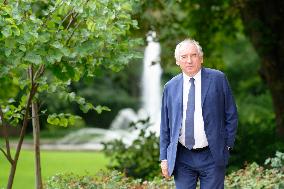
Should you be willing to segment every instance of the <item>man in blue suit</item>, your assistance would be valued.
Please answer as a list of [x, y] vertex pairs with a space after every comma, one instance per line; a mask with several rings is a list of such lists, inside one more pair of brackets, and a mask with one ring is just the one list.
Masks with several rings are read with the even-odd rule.
[[238, 121], [237, 110], [227, 78], [221, 71], [202, 67], [203, 59], [203, 52], [201, 47], [198, 42], [192, 39], [186, 39], [177, 45], [175, 51], [176, 64], [181, 68], [182, 73], [176, 76], [166, 83], [164, 87], [161, 112], [160, 143], [160, 156], [162, 173], [164, 177], [168, 178], [173, 175], [177, 189], [195, 189], [199, 179], [201, 189], [220, 189], [224, 188], [225, 169], [228, 162], [230, 149], [233, 148], [234, 144]]

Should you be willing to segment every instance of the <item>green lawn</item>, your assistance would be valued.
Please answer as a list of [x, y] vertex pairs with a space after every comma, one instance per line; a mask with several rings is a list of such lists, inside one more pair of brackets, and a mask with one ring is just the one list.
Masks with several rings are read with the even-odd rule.
[[[62, 173], [71, 172], [78, 174], [86, 174], [84, 173], [94, 174], [102, 169], [106, 169], [106, 164], [108, 163], [108, 159], [104, 155], [102, 152], [77, 152], [45, 151], [41, 151], [42, 170], [43, 180], [49, 177], [58, 173]], [[20, 155], [20, 159], [19, 160], [15, 178], [14, 185], [13, 189], [34, 189], [34, 156], [33, 151], [23, 150]], [[0, 153], [0, 188], [6, 187], [10, 166], [2, 153]]]

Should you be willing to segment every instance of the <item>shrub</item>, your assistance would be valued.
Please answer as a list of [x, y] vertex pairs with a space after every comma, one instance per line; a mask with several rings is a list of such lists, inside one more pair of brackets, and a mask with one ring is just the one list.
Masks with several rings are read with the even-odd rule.
[[284, 172], [284, 153], [277, 151], [274, 158], [270, 158], [266, 159], [265, 164], [265, 165], [269, 165], [271, 167], [279, 169]]
[[[169, 180], [162, 179], [161, 177], [156, 177], [150, 181], [144, 181], [141, 179], [135, 179], [127, 177], [123, 173], [116, 171], [102, 171], [93, 176], [86, 175], [80, 176], [72, 173], [64, 174], [58, 174], [54, 176], [49, 178], [45, 184], [45, 189], [175, 189], [173, 178]], [[260, 166], [256, 163], [248, 164], [244, 169], [241, 169], [226, 176], [225, 185], [225, 189], [284, 189], [284, 173], [282, 169], [276, 168], [265, 169], [264, 167]]]
[[107, 143], [103, 143], [104, 145], [104, 151], [107, 156], [110, 157], [110, 163], [108, 166], [109, 169], [114, 169], [124, 173], [126, 176], [130, 176], [136, 178], [148, 179], [152, 179], [156, 176], [161, 174], [160, 168], [159, 155], [159, 141], [157, 136], [152, 132], [148, 132], [147, 129], [150, 125], [149, 123], [149, 119], [141, 120], [137, 122], [132, 124], [137, 130], [137, 125], [141, 127], [140, 132], [138, 138], [134, 140], [132, 144], [128, 146], [121, 141], [123, 140], [115, 140]]
[[268, 189], [279, 189], [284, 188], [284, 172], [283, 167], [284, 153], [278, 152], [276, 152], [276, 154], [274, 158], [268, 158], [265, 162], [266, 166], [267, 165], [272, 168], [266, 169], [263, 167], [258, 165], [257, 163], [253, 163], [248, 165], [244, 168], [232, 173], [226, 177], [226, 181], [225, 184], [226, 188], [239, 189], [259, 189], [263, 188]]
[[82, 176], [76, 175], [72, 173], [69, 173], [65, 174], [58, 174], [49, 178], [45, 184], [45, 187], [43, 188], [50, 189], [97, 189], [98, 187], [98, 185], [94, 182], [92, 177], [88, 176]]
[[254, 189], [269, 188], [267, 189], [278, 188], [284, 188], [284, 174], [278, 170], [276, 169], [266, 169], [260, 166], [256, 163], [252, 163], [244, 168], [230, 174], [226, 179], [226, 188]]
[[64, 174], [58, 174], [54, 176], [49, 178], [46, 183], [44, 188], [49, 189], [119, 189], [169, 189], [174, 188], [174, 184], [173, 180], [166, 181], [166, 180], [160, 178], [156, 178], [152, 181], [143, 181], [140, 179], [134, 179], [127, 177], [123, 174], [117, 171], [103, 171], [92, 177], [87, 175], [81, 176], [72, 173]]

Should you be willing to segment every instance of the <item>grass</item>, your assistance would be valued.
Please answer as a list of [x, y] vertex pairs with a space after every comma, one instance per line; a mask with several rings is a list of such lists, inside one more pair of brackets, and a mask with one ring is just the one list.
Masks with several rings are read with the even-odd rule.
[[[102, 152], [73, 152], [65, 151], [67, 152], [57, 151], [41, 151], [42, 173], [43, 181], [49, 177], [54, 175], [60, 173], [72, 172], [76, 174], [82, 175], [87, 173], [91, 175], [97, 172], [102, 169], [106, 169], [106, 166], [109, 160], [104, 155]], [[34, 156], [33, 151], [27, 150], [22, 150], [19, 160], [15, 178], [13, 186], [13, 189], [33, 189], [35, 180], [34, 179]], [[7, 183], [10, 167], [7, 161], [2, 153], [0, 155], [0, 188], [5, 188]]]

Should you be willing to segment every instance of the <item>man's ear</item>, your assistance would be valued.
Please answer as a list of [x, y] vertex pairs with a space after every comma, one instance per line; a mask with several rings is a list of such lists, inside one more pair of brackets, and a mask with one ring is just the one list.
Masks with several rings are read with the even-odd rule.
[[176, 65], [180, 66], [178, 65], [180, 65], [178, 61], [176, 61]]
[[203, 62], [203, 55], [201, 58], [201, 65]]

